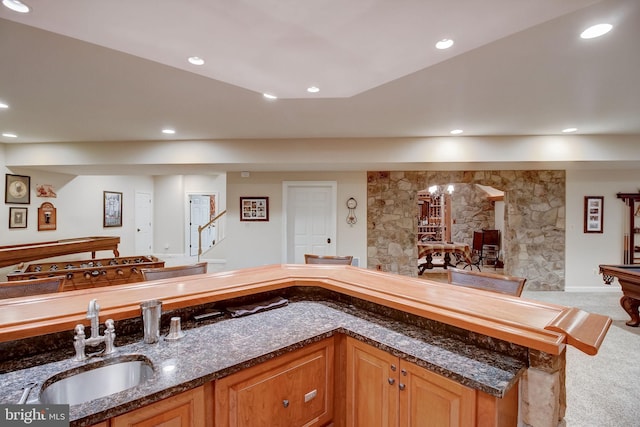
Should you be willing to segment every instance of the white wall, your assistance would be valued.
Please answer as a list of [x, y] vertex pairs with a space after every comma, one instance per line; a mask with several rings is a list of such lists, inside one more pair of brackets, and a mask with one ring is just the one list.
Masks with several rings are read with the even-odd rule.
[[[28, 207], [28, 220], [26, 229], [8, 229], [6, 225], [2, 234], [2, 244], [16, 244], [88, 236], [121, 236], [119, 251], [122, 256], [134, 255], [135, 246], [134, 237], [135, 222], [134, 212], [135, 191], [142, 191], [153, 193], [153, 183], [149, 177], [139, 176], [87, 176], [75, 177], [68, 175], [45, 173], [29, 173], [31, 180], [31, 203], [27, 205], [6, 205], [1, 214], [3, 223], [8, 224], [9, 206]], [[103, 227], [103, 191], [123, 192], [123, 227]], [[57, 230], [37, 231], [37, 210], [43, 202], [51, 202], [56, 209], [57, 221]], [[56, 198], [40, 198], [35, 196], [34, 188], [38, 184], [52, 184], [57, 196]]]
[[154, 211], [154, 253], [160, 256], [185, 256], [187, 249], [185, 245], [188, 228], [187, 222], [189, 213], [188, 194], [216, 194], [220, 196], [218, 202], [218, 213], [226, 208], [226, 174], [216, 174], [214, 175], [177, 175], [157, 176], [153, 179], [155, 188]]
[[[621, 264], [623, 260], [623, 229], [625, 204], [615, 196], [619, 192], [638, 192], [640, 188], [640, 170], [568, 170], [567, 174], [566, 199], [566, 266], [565, 291], [605, 291], [618, 290], [617, 280], [612, 286], [605, 286], [598, 271], [599, 264]], [[604, 196], [604, 214], [603, 233], [584, 233], [584, 196]]]
[[[327, 181], [334, 180], [338, 182], [338, 238], [337, 253], [354, 255], [360, 258], [360, 265], [366, 268], [366, 172], [251, 173], [250, 178], [241, 178], [239, 173], [214, 176], [76, 176], [35, 171], [13, 170], [4, 168], [4, 172], [31, 176], [32, 190], [27, 229], [7, 229], [9, 207], [26, 205], [5, 205], [0, 211], [0, 244], [5, 245], [96, 235], [112, 235], [121, 237], [120, 252], [122, 256], [134, 256], [135, 242], [134, 202], [136, 190], [151, 193], [154, 201], [154, 254], [184, 254], [184, 223], [187, 192], [218, 192], [222, 195], [220, 209], [227, 209], [227, 240], [206, 257], [215, 259], [226, 258], [226, 270], [281, 262], [282, 246], [282, 181]], [[615, 196], [619, 192], [637, 192], [640, 188], [640, 170], [568, 170], [566, 191], [567, 205], [565, 290], [570, 291], [603, 291], [618, 290], [618, 285], [606, 286], [597, 272], [598, 264], [618, 264], [622, 262], [623, 223], [625, 204]], [[266, 223], [239, 222], [239, 196], [270, 196], [270, 221]], [[604, 196], [604, 234], [583, 234], [583, 216], [584, 196]], [[123, 227], [104, 228], [102, 224], [102, 197], [105, 190], [123, 192]], [[37, 231], [37, 208], [45, 201], [52, 202], [57, 209], [57, 231]], [[353, 195], [359, 203], [356, 213], [359, 221], [353, 226], [347, 225], [345, 219], [347, 212], [344, 202]], [[36, 198], [33, 190], [36, 184], [52, 184], [58, 195], [55, 199]], [[73, 259], [86, 258], [85, 253]], [[169, 250], [163, 249], [168, 242]]]
[[[6, 173], [31, 176], [31, 200], [29, 205], [5, 205], [0, 211], [0, 220], [3, 224], [0, 241], [2, 245], [6, 245], [47, 241], [90, 236], [119, 236], [121, 240], [119, 247], [120, 256], [135, 256], [135, 229], [134, 204], [136, 191], [143, 191], [153, 194], [153, 180], [148, 176], [75, 176], [51, 173], [15, 171], [6, 169]], [[103, 227], [103, 191], [122, 192], [123, 227]], [[56, 209], [57, 223], [56, 230], [37, 231], [37, 218], [38, 208], [44, 202], [51, 202]], [[10, 206], [28, 207], [27, 229], [8, 229], [8, 215]], [[52, 184], [57, 196], [53, 198], [37, 198], [34, 189], [37, 184]], [[90, 259], [90, 254], [65, 255], [65, 259]], [[110, 258], [114, 254], [105, 251], [97, 254], [97, 258]], [[5, 275], [11, 268], [0, 269], [0, 275]]]
[[[231, 270], [254, 266], [282, 263], [283, 242], [282, 181], [337, 181], [337, 253], [359, 257], [361, 267], [366, 267], [366, 172], [338, 172], [334, 173], [322, 172], [294, 173], [266, 172], [258, 173], [252, 172], [248, 178], [242, 178], [240, 173], [227, 173], [227, 240], [207, 254], [207, 258], [226, 258], [226, 269]], [[269, 196], [269, 222], [240, 222], [239, 201], [240, 196]], [[358, 222], [352, 226], [346, 223], [347, 209], [345, 204], [348, 197], [354, 197], [360, 202], [356, 211]]]

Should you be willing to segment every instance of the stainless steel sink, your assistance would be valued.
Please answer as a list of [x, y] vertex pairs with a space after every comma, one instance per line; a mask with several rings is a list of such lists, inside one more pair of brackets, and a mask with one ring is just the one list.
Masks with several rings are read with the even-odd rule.
[[39, 397], [40, 402], [44, 404], [65, 404], [74, 405], [83, 403], [123, 391], [141, 384], [153, 376], [153, 368], [151, 362], [145, 357], [141, 355], [128, 355], [84, 366], [80, 368], [63, 372], [55, 375], [44, 382]]

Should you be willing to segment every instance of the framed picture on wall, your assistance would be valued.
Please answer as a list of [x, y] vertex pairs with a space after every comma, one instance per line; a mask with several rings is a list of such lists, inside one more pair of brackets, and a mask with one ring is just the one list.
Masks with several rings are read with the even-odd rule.
[[103, 227], [122, 227], [122, 192], [103, 191]]
[[269, 221], [269, 197], [240, 197], [240, 221]]
[[28, 176], [6, 174], [5, 199], [5, 203], [10, 204], [30, 204], [30, 177]]
[[12, 229], [27, 228], [28, 208], [24, 207], [10, 207], [9, 214], [9, 228]]
[[584, 201], [584, 233], [603, 233], [603, 196], [585, 196]]

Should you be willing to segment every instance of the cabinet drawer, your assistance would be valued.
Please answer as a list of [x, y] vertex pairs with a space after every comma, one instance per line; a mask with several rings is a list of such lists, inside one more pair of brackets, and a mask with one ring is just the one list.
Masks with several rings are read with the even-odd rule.
[[333, 337], [256, 366], [252, 367], [216, 381], [215, 390], [215, 405], [216, 427], [278, 427], [323, 425], [332, 420], [333, 412], [332, 402], [334, 350]]
[[203, 427], [209, 424], [205, 420], [205, 387], [200, 387], [160, 401], [111, 419], [111, 427], [157, 427], [161, 426], [165, 427]]

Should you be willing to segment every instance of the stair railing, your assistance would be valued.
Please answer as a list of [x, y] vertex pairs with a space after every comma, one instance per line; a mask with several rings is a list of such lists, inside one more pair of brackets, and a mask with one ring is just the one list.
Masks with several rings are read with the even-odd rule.
[[[212, 226], [221, 218], [227, 213], [226, 209], [217, 215], [213, 218], [207, 223], [198, 227], [198, 262], [200, 261], [200, 257], [202, 254], [202, 232], [208, 228]], [[216, 240], [217, 242], [221, 241], [224, 237], [224, 227], [222, 224], [222, 220], [216, 224], [217, 231], [218, 235]]]

